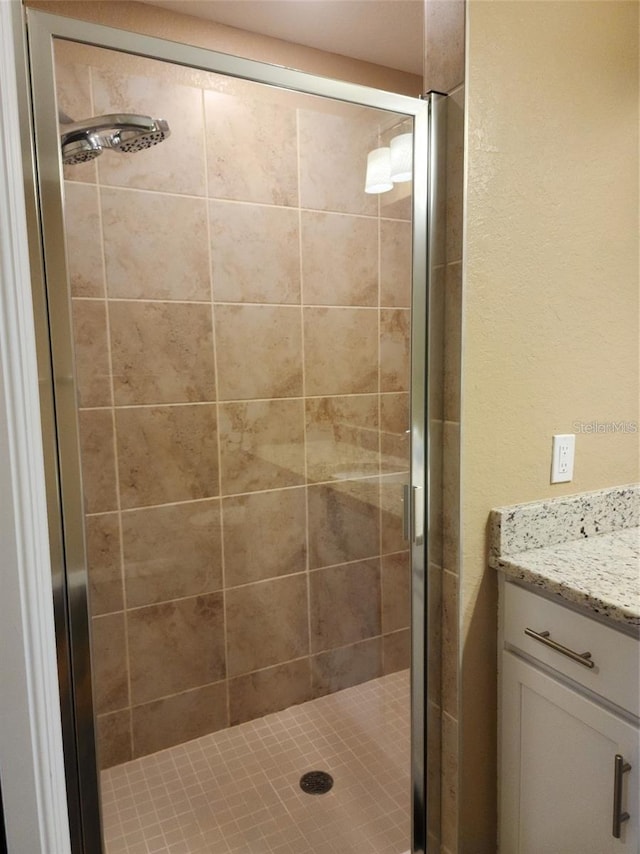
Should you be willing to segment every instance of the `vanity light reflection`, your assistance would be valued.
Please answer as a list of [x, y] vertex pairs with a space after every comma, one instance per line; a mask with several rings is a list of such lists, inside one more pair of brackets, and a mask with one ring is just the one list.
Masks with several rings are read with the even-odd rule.
[[365, 183], [365, 193], [372, 194], [378, 194], [390, 191], [396, 183], [412, 181], [413, 137], [412, 133], [402, 133], [392, 139], [388, 147], [380, 147], [369, 152], [367, 159], [367, 167]]

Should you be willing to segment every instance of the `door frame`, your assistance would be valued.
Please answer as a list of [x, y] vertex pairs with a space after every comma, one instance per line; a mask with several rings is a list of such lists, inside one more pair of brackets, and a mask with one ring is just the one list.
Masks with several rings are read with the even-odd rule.
[[433, 268], [442, 261], [439, 245], [443, 228], [435, 229], [441, 209], [443, 156], [442, 145], [444, 96], [432, 95], [418, 99], [149, 36], [27, 9], [26, 24], [30, 61], [33, 150], [25, 171], [29, 212], [36, 338], [41, 380], [40, 390], [57, 641], [68, 800], [73, 852], [101, 850], [99, 779], [96, 760], [91, 674], [84, 521], [70, 312], [68, 300], [62, 193], [63, 179], [59, 148], [53, 44], [55, 38], [82, 43], [412, 117], [414, 122], [412, 355], [411, 360], [411, 475], [405, 510], [411, 549], [412, 594], [411, 745], [412, 854], [427, 853], [427, 741], [426, 696], [430, 696], [426, 663], [429, 655], [427, 557], [429, 546], [430, 487], [429, 372], [429, 308]]
[[0, 4], [0, 510], [0, 542], [2, 546], [2, 595], [0, 599], [0, 651], [1, 695], [0, 760], [3, 812], [9, 850], [67, 854], [70, 850], [59, 705], [44, 469], [42, 447], [35, 334], [31, 292], [31, 275], [23, 163], [31, 148], [24, 149], [19, 128], [29, 125], [24, 110], [25, 70], [21, 4], [14, 0]]

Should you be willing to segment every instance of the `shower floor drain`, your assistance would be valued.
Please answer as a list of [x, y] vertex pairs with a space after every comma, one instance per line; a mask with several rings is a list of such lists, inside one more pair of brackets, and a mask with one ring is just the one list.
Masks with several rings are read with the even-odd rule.
[[305, 792], [309, 794], [318, 795], [327, 793], [332, 787], [334, 782], [332, 776], [326, 772], [314, 770], [303, 774], [300, 780], [300, 788]]

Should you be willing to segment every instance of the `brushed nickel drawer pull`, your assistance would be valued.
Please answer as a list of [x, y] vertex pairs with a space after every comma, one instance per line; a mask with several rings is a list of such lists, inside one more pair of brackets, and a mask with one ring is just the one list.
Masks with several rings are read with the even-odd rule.
[[525, 628], [524, 634], [542, 643], [560, 653], [568, 657], [575, 662], [587, 667], [592, 670], [595, 665], [590, 652], [578, 653], [563, 645], [551, 639], [549, 631], [537, 632], [529, 628]]
[[614, 764], [614, 785], [613, 808], [613, 823], [612, 834], [614, 838], [621, 839], [621, 826], [623, 822], [629, 820], [630, 816], [628, 812], [622, 810], [622, 803], [623, 775], [631, 770], [632, 765], [625, 763], [622, 755], [616, 753]]

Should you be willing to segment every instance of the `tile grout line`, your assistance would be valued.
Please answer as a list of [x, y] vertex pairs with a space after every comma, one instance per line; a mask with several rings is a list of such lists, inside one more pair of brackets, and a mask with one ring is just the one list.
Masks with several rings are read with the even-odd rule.
[[[361, 563], [376, 561], [381, 556], [375, 553], [370, 555], [341, 563], [305, 568], [295, 572], [278, 575], [230, 586], [226, 590], [236, 590], [258, 585], [262, 585], [301, 576], [307, 573], [319, 573], [327, 570], [350, 566]], [[221, 593], [223, 588], [219, 588], [209, 591], [190, 594], [129, 607], [127, 611], [137, 611], [143, 609], [155, 607], [168, 603], [179, 602], [214, 593]], [[94, 617], [96, 619], [122, 613], [122, 610], [102, 612]], [[392, 557], [400, 555], [405, 555], [407, 550], [385, 553], [384, 557]], [[363, 638], [352, 643], [361, 643], [371, 638]], [[319, 650], [316, 655], [328, 650]], [[454, 573], [448, 573], [456, 577]], [[384, 632], [388, 634], [393, 632]]]
[[203, 131], [202, 140], [204, 159], [204, 174], [206, 201], [206, 219], [208, 262], [210, 297], [210, 309], [215, 386], [217, 468], [219, 512], [221, 576], [222, 584], [222, 601], [225, 699], [226, 713], [226, 727], [230, 726], [231, 718], [231, 702], [229, 686], [229, 651], [227, 617], [227, 591], [224, 510], [222, 499], [222, 459], [220, 433], [220, 389], [217, 344], [214, 281], [214, 264], [211, 225], [211, 205], [209, 199], [209, 164], [207, 140], [207, 114], [205, 89], [200, 89], [203, 121]]
[[[345, 393], [326, 395], [316, 395], [264, 398], [240, 398], [224, 400], [182, 401], [124, 404], [112, 406], [79, 406], [80, 411], [104, 410], [114, 408], [118, 410], [160, 408], [215, 405], [219, 403], [221, 406], [232, 405], [247, 405], [252, 403], [285, 402], [291, 402], [299, 400], [325, 400], [349, 398], [372, 398], [379, 395], [376, 391]], [[380, 393], [380, 397], [400, 394], [408, 395], [408, 391], [385, 391]], [[456, 421], [445, 421], [441, 423], [460, 424]]]
[[[118, 435], [115, 403], [116, 399], [113, 366], [113, 355], [106, 255], [105, 247], [102, 196], [102, 186], [98, 166], [96, 163], [96, 190], [98, 201], [98, 222], [105, 308], [107, 350], [111, 404], [110, 408], [114, 449], [114, 476], [116, 496], [116, 510], [118, 523], [120, 570], [122, 587], [124, 644], [127, 690], [127, 706], [129, 725], [129, 746], [131, 759], [134, 755], [134, 737], [129, 635], [123, 525], [122, 516], [118, 444]], [[95, 115], [94, 72], [90, 66], [88, 72], [92, 115]]]
[[[375, 474], [365, 474], [347, 479], [324, 481], [313, 481], [307, 484], [302, 483], [291, 486], [283, 486], [267, 489], [257, 490], [250, 492], [208, 496], [202, 498], [188, 499], [158, 504], [144, 505], [120, 509], [123, 514], [144, 512], [166, 507], [170, 507], [214, 501], [226, 501], [232, 499], [257, 495], [262, 495], [282, 491], [289, 491], [311, 487], [318, 487], [322, 486], [337, 487], [345, 484], [360, 483], [377, 479], [385, 481], [400, 475], [406, 475], [406, 469], [399, 469], [395, 471], [388, 471], [381, 475]], [[88, 517], [102, 516], [118, 512], [117, 508], [84, 514]]]
[[[368, 220], [374, 220], [378, 219], [378, 214], [366, 214], [322, 208], [308, 208], [301, 205], [279, 205], [247, 199], [231, 199], [208, 195], [208, 190], [202, 195], [155, 189], [144, 187], [132, 187], [101, 182], [98, 174], [96, 183], [100, 183], [107, 191], [119, 193], [147, 194], [153, 196], [160, 195], [178, 199], [187, 199], [192, 201], [208, 203], [212, 202], [219, 205], [246, 206], [282, 210], [298, 210], [303, 213]], [[392, 222], [410, 222], [410, 220], [400, 217], [384, 217], [380, 214], [381, 219]], [[68, 183], [85, 185], [92, 182], [72, 180]]]
[[[383, 632], [384, 598], [383, 571], [383, 519], [382, 506], [383, 492], [382, 469], [382, 398], [381, 365], [382, 355], [381, 336], [382, 332], [381, 319], [382, 286], [381, 267], [381, 194], [377, 195], [377, 300], [378, 304], [377, 327], [377, 350], [378, 354], [377, 375], [378, 401], [378, 454], [380, 477], [378, 491], [378, 515], [379, 581], [379, 620], [381, 640], [380, 659], [380, 666], [381, 674], [385, 673], [385, 646]], [[378, 130], [378, 144], [380, 144], [380, 130]]]
[[[389, 311], [403, 311], [410, 312], [410, 307], [406, 306], [368, 305], [357, 303], [330, 303], [278, 302], [234, 301], [213, 299], [213, 305], [234, 308], [298, 309], [302, 306], [304, 309], [324, 310], [376, 311], [380, 308]], [[189, 299], [191, 300], [153, 297], [108, 296], [109, 301], [115, 303], [164, 305], [168, 306], [179, 305], [196, 305], [209, 306], [212, 300], [207, 300]], [[75, 297], [78, 301], [89, 302], [100, 300], [104, 298], [84, 295]]]
[[298, 205], [298, 246], [300, 301], [301, 364], [302, 374], [303, 416], [303, 442], [305, 509], [305, 565], [306, 583], [307, 629], [307, 654], [308, 668], [307, 685], [310, 698], [313, 691], [313, 682], [311, 661], [312, 641], [311, 602], [310, 555], [311, 544], [309, 502], [307, 424], [306, 409], [307, 393], [305, 334], [304, 289], [304, 276], [301, 197], [302, 191], [301, 155], [300, 151], [301, 145], [300, 110], [296, 107], [296, 162]]
[[[189, 688], [167, 694], [139, 703], [133, 704], [131, 708], [139, 708], [169, 699], [198, 691], [204, 688], [216, 685], [221, 685], [228, 681], [235, 679], [241, 679], [276, 668], [284, 664], [289, 664], [305, 660], [310, 656], [302, 655], [275, 664], [240, 673], [234, 676], [226, 677]], [[203, 737], [227, 730], [234, 729], [242, 724], [230, 725], [206, 733]], [[362, 640], [333, 649], [347, 649], [363, 642]], [[125, 706], [103, 714], [106, 715], [125, 711], [128, 707]], [[243, 724], [262, 719], [264, 715], [258, 718], [254, 718], [243, 722]], [[327, 650], [321, 650], [317, 655], [327, 652], [333, 651], [331, 648]], [[171, 746], [176, 747], [183, 745], [186, 742], [181, 742]], [[144, 757], [133, 757], [133, 761]], [[368, 638], [364, 641], [375, 639], [376, 635], [374, 638]], [[170, 747], [153, 752], [159, 752]], [[99, 616], [110, 616], [109, 614]], [[187, 598], [196, 598], [194, 597], [184, 597]], [[402, 631], [402, 629], [396, 631]]]

